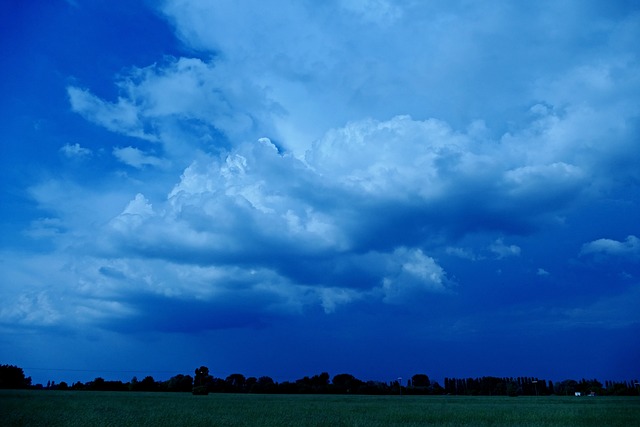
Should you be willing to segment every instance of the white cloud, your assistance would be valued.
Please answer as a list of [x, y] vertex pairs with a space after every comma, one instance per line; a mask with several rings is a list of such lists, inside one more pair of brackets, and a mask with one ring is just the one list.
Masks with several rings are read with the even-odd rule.
[[446, 253], [460, 258], [466, 259], [474, 261], [480, 258], [473, 253], [473, 252], [470, 248], [466, 248], [458, 247], [448, 246], [444, 249]]
[[240, 140], [248, 137], [255, 138], [256, 125], [264, 127], [269, 125], [265, 120], [271, 107], [264, 91], [249, 79], [243, 79], [224, 63], [205, 62], [194, 58], [167, 59], [164, 64], [134, 69], [130, 76], [119, 83], [129, 101], [139, 106], [139, 115], [144, 119], [151, 122], [162, 133], [171, 118], [182, 120], [196, 120], [204, 124], [210, 124], [230, 138]]
[[76, 87], [70, 86], [67, 90], [72, 109], [90, 121], [100, 125], [111, 131], [134, 137], [152, 141], [156, 140], [155, 136], [145, 133], [143, 124], [139, 116], [138, 108], [129, 100], [123, 98], [119, 98], [117, 103], [109, 103], [95, 96], [88, 91]]
[[[585, 178], [584, 172], [578, 167], [560, 162], [544, 165], [524, 166], [514, 169], [506, 171], [504, 175], [506, 185], [512, 187], [509, 192], [515, 197], [519, 197], [522, 195], [529, 197], [538, 192], [557, 194], [558, 187], [567, 188], [568, 191], [577, 191], [584, 184]], [[549, 185], [554, 185], [554, 191], [549, 191]]]
[[154, 214], [153, 208], [151, 204], [142, 194], [138, 193], [135, 198], [135, 199], [130, 202], [124, 210], [122, 214], [125, 215], [129, 215], [150, 216]]
[[[385, 122], [370, 120], [350, 123], [343, 128], [331, 130], [308, 151], [304, 161], [278, 151], [268, 138], [237, 146], [221, 158], [203, 157], [185, 169], [180, 180], [168, 194], [167, 204], [161, 208], [162, 216], [148, 222], [143, 233], [129, 237], [141, 244], [141, 239], [153, 238], [140, 247], [152, 247], [159, 239], [174, 238], [200, 252], [206, 247], [223, 249], [238, 254], [244, 251], [261, 252], [250, 248], [258, 242], [268, 242], [279, 250], [307, 253], [330, 250], [342, 251], [361, 246], [373, 233], [388, 236], [380, 249], [389, 250], [407, 243], [399, 230], [405, 226], [410, 234], [417, 227], [429, 236], [428, 224], [446, 230], [474, 228], [477, 217], [489, 218], [492, 222], [515, 221], [534, 222], [541, 215], [550, 214], [580, 195], [569, 192], [564, 184], [568, 180], [572, 188], [584, 181], [572, 177], [576, 168], [563, 163], [512, 168], [510, 164], [528, 161], [524, 147], [516, 144], [507, 156], [499, 151], [500, 146], [479, 141], [436, 120], [417, 121], [402, 115]], [[519, 247], [497, 240], [489, 249], [499, 257], [519, 255]], [[138, 165], [157, 162], [130, 147], [128, 161]], [[532, 209], [523, 209], [523, 198]], [[453, 194], [457, 201], [451, 204]]]
[[[130, 239], [145, 248], [151, 248], [158, 240], [169, 239], [180, 248], [206, 252], [212, 258], [227, 253], [233, 253], [237, 256], [246, 251], [255, 255], [281, 251], [305, 253], [311, 251], [343, 248], [347, 243], [335, 220], [327, 215], [321, 206], [310, 204], [303, 194], [295, 194], [299, 179], [304, 179], [309, 170], [299, 161], [291, 157], [283, 156], [263, 141], [242, 146], [236, 153], [227, 155], [223, 160], [209, 159], [205, 162], [195, 162], [185, 170], [181, 178], [168, 195], [168, 200], [161, 210], [161, 216], [148, 221], [136, 219], [135, 227], [142, 226], [145, 231], [121, 236], [122, 239]], [[132, 219], [120, 214], [116, 223], [119, 229], [125, 225], [133, 226]]]
[[[517, 8], [494, 4], [458, 5], [376, 0], [352, 0], [336, 2], [305, 3], [245, 1], [241, 2], [219, 1], [214, 8], [208, 1], [171, 0], [162, 3], [161, 10], [173, 24], [184, 42], [200, 50], [216, 52], [219, 66], [228, 67], [267, 90], [271, 99], [279, 104], [287, 114], [274, 118], [279, 140], [298, 154], [303, 153], [311, 142], [321, 137], [327, 129], [341, 126], [348, 121], [371, 117], [384, 120], [403, 113], [419, 118], [438, 117], [459, 128], [479, 118], [502, 131], [506, 129], [502, 117], [505, 112], [544, 100], [561, 108], [588, 104], [603, 97], [626, 100], [625, 108], [635, 105], [628, 93], [637, 90], [637, 65], [628, 55], [639, 17], [630, 15], [620, 27], [597, 15], [591, 16], [577, 4]], [[608, 104], [602, 114], [615, 119], [621, 105]], [[586, 120], [580, 122], [592, 128], [609, 122]], [[582, 20], [599, 23], [593, 26], [575, 25]], [[598, 135], [606, 135], [608, 124], [598, 130]], [[538, 47], [534, 49], [521, 49], [527, 42]], [[584, 43], [585, 37], [594, 41], [593, 45]], [[583, 87], [577, 81], [587, 81]]]
[[0, 321], [23, 326], [50, 326], [58, 323], [61, 317], [59, 310], [53, 306], [51, 300], [46, 292], [42, 291], [35, 293], [21, 293], [15, 300], [14, 305], [7, 305], [0, 310]]
[[76, 143], [72, 145], [70, 144], [66, 144], [60, 148], [60, 152], [64, 155], [69, 158], [82, 158], [86, 157], [91, 156], [92, 152], [91, 150], [80, 146], [80, 144]]
[[591, 254], [602, 254], [614, 256], [622, 256], [635, 258], [640, 256], [640, 239], [633, 235], [628, 235], [624, 241], [618, 241], [604, 238], [595, 240], [591, 242], [584, 244], [580, 252], [582, 255]]
[[335, 181], [355, 191], [379, 197], [404, 198], [410, 194], [428, 198], [442, 196], [449, 177], [441, 175], [440, 164], [448, 157], [455, 157], [460, 163], [467, 162], [471, 168], [479, 159], [471, 152], [465, 152], [464, 148], [470, 145], [470, 140], [465, 136], [454, 132], [447, 124], [437, 120], [415, 121], [407, 116], [399, 116], [383, 122], [368, 120], [348, 123], [344, 128], [330, 130], [324, 137], [314, 143], [312, 149], [308, 151], [305, 158], [309, 165], [326, 179]]
[[361, 299], [364, 295], [352, 289], [331, 287], [321, 287], [316, 291], [320, 298], [322, 307], [326, 313], [333, 313], [339, 305], [347, 304], [355, 300]]
[[147, 154], [143, 151], [137, 148], [129, 146], [121, 148], [117, 147], [113, 149], [113, 155], [121, 162], [138, 169], [148, 166], [161, 167], [166, 167], [168, 161], [152, 155]]
[[[1, 290], [0, 325], [10, 325], [28, 328], [46, 326], [67, 329], [94, 327], [113, 328], [126, 318], [131, 325], [121, 327], [135, 329], [139, 320], [145, 328], [155, 329], [154, 325], [144, 323], [149, 316], [166, 319], [167, 313], [157, 312], [164, 303], [169, 311], [174, 301], [179, 309], [184, 300], [192, 307], [201, 304], [211, 307], [212, 318], [242, 316], [235, 312], [249, 309], [255, 313], [266, 316], [300, 312], [301, 307], [319, 301], [315, 293], [307, 287], [293, 285], [273, 271], [263, 268], [245, 268], [233, 266], [202, 266], [131, 257], [103, 258], [85, 254], [54, 253], [26, 258], [20, 254], [0, 253], [0, 259], [8, 285]], [[333, 298], [328, 293], [322, 298], [329, 312], [337, 305], [346, 301], [338, 295], [350, 292], [335, 289]], [[222, 318], [210, 322], [198, 319], [214, 330], [227, 322]], [[203, 313], [194, 313], [190, 316], [199, 316]]]
[[[175, 166], [184, 167], [192, 161], [198, 150], [213, 151], [226, 146], [231, 140], [234, 144], [257, 139], [267, 133], [273, 133], [272, 117], [281, 113], [281, 108], [268, 97], [268, 91], [251, 79], [245, 78], [224, 62], [205, 61], [194, 58], [167, 58], [161, 63], [142, 68], [132, 67], [121, 75], [116, 83], [120, 90], [120, 95], [115, 102], [104, 100], [83, 89], [72, 87], [67, 88], [72, 109], [91, 121], [114, 132], [162, 144], [163, 152]], [[122, 161], [138, 168], [144, 165], [165, 166], [169, 164], [132, 147], [114, 148], [114, 154]]]
[[101, 319], [112, 319], [133, 314], [132, 308], [117, 299], [117, 287], [101, 279], [97, 272], [95, 259], [89, 256], [72, 255], [54, 252], [48, 254], [25, 256], [21, 253], [1, 252], [0, 257], [4, 271], [3, 276], [7, 286], [3, 287], [0, 293], [3, 303], [0, 313], [0, 324], [30, 328], [43, 326], [68, 328], [73, 329], [95, 324]]
[[498, 259], [501, 259], [506, 257], [515, 256], [519, 256], [521, 252], [521, 248], [516, 245], [508, 245], [504, 243], [502, 238], [496, 240], [489, 246], [489, 250], [495, 254]]
[[388, 303], [402, 303], [406, 302], [410, 299], [428, 293], [441, 293], [447, 290], [447, 282], [446, 273], [442, 267], [440, 267], [434, 259], [426, 255], [419, 249], [414, 249], [400, 248], [395, 251], [388, 261], [392, 263], [392, 273], [384, 277], [381, 288], [383, 295], [383, 300]]

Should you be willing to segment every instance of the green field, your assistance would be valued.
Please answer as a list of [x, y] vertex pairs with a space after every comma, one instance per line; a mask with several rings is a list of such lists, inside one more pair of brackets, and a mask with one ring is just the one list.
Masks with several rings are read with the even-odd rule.
[[0, 394], [0, 425], [5, 426], [365, 426], [522, 426], [625, 426], [640, 425], [640, 397], [474, 397], [452, 396], [386, 396], [211, 394], [207, 396], [195, 396], [185, 393], [89, 392], [65, 391], [14, 391], [2, 390]]

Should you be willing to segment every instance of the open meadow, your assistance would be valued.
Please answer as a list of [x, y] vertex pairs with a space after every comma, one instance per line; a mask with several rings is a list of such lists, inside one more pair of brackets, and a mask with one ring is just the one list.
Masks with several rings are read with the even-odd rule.
[[211, 394], [207, 396], [194, 396], [188, 393], [171, 393], [1, 390], [0, 395], [0, 425], [7, 426], [368, 426], [518, 426], [637, 426], [640, 419], [640, 397], [502, 397], [306, 395]]

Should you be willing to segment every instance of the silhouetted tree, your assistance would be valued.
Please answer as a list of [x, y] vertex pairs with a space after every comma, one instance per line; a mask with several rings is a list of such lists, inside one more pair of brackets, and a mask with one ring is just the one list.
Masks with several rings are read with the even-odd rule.
[[309, 393], [318, 394], [327, 393], [329, 388], [329, 380], [330, 376], [326, 371], [318, 375], [315, 375], [312, 377], [305, 376], [304, 378], [296, 380], [297, 392], [300, 393]]
[[327, 392], [329, 384], [330, 379], [330, 375], [326, 372], [322, 372], [322, 373], [318, 375], [314, 375], [311, 379], [312, 388], [314, 389], [314, 392], [318, 392], [322, 393]]
[[350, 374], [339, 374], [334, 376], [332, 381], [333, 389], [334, 393], [355, 393], [358, 389], [363, 383], [362, 381], [356, 378]]
[[208, 385], [208, 388], [209, 392], [221, 393], [228, 392], [228, 386], [225, 380], [220, 378], [212, 377]]
[[245, 382], [244, 389], [245, 392], [250, 392], [254, 387], [257, 382], [257, 378], [255, 377], [248, 377]]
[[506, 383], [506, 393], [508, 396], [515, 397], [521, 394], [522, 392], [520, 386], [517, 381], [511, 380]]
[[429, 387], [431, 383], [429, 378], [427, 375], [423, 374], [416, 374], [412, 376], [411, 381], [412, 387], [423, 388]]
[[104, 391], [106, 388], [105, 384], [105, 380], [101, 377], [97, 377], [92, 381], [87, 383], [86, 385], [88, 390], [100, 391]]
[[234, 392], [243, 392], [244, 390], [246, 379], [244, 375], [237, 373], [228, 376], [225, 380], [227, 387], [227, 391]]
[[449, 394], [461, 394], [461, 393], [458, 389], [458, 380], [454, 378], [450, 378], [446, 377], [444, 380], [445, 387], [444, 388], [444, 393]]
[[629, 382], [626, 381], [618, 382], [611, 381], [607, 387], [606, 394], [614, 396], [627, 396], [638, 395], [639, 392], [637, 386], [634, 384], [638, 382], [637, 379]]
[[368, 381], [361, 385], [358, 389], [358, 393], [362, 394], [373, 395], [379, 395], [390, 394], [391, 389], [387, 383], [376, 381]]
[[430, 394], [439, 395], [445, 394], [444, 388], [437, 382], [432, 382], [430, 386], [429, 385], [430, 393]]
[[120, 381], [106, 381], [101, 377], [96, 377], [93, 381], [89, 382], [84, 385], [83, 389], [93, 391], [125, 391], [129, 389], [128, 385], [123, 383]]
[[573, 395], [577, 390], [578, 383], [574, 380], [565, 380], [555, 384], [555, 388], [556, 394], [561, 395]]
[[274, 393], [277, 391], [277, 387], [272, 378], [267, 376], [263, 376], [257, 379], [255, 384], [252, 385], [249, 391], [253, 393]]
[[157, 391], [158, 389], [158, 385], [152, 376], [146, 376], [139, 384], [139, 390], [142, 391]]
[[179, 374], [171, 378], [164, 383], [164, 387], [167, 391], [176, 392], [187, 392], [193, 390], [193, 380], [192, 376]]
[[25, 377], [23, 369], [16, 366], [10, 365], [0, 365], [0, 389], [18, 389], [29, 388], [31, 385], [31, 377]]
[[202, 366], [195, 370], [194, 386], [193, 387], [192, 393], [196, 395], [204, 395], [208, 394], [209, 390], [209, 386], [213, 379], [211, 375], [209, 375], [209, 370], [206, 366]]

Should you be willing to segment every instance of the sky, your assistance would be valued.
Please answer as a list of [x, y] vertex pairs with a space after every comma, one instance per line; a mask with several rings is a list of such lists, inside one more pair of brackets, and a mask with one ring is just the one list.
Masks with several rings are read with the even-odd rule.
[[555, 380], [590, 378], [621, 380], [640, 378], [640, 2], [634, 1], [489, 1], [337, 0], [317, 1], [97, 0], [9, 0], [0, 14], [0, 203], [0, 363], [22, 366], [34, 382], [121, 379], [150, 375], [159, 380], [206, 365], [217, 378], [236, 372], [284, 381], [324, 372], [352, 374], [361, 379], [387, 381], [423, 372], [440, 382], [444, 377], [531, 376]]

